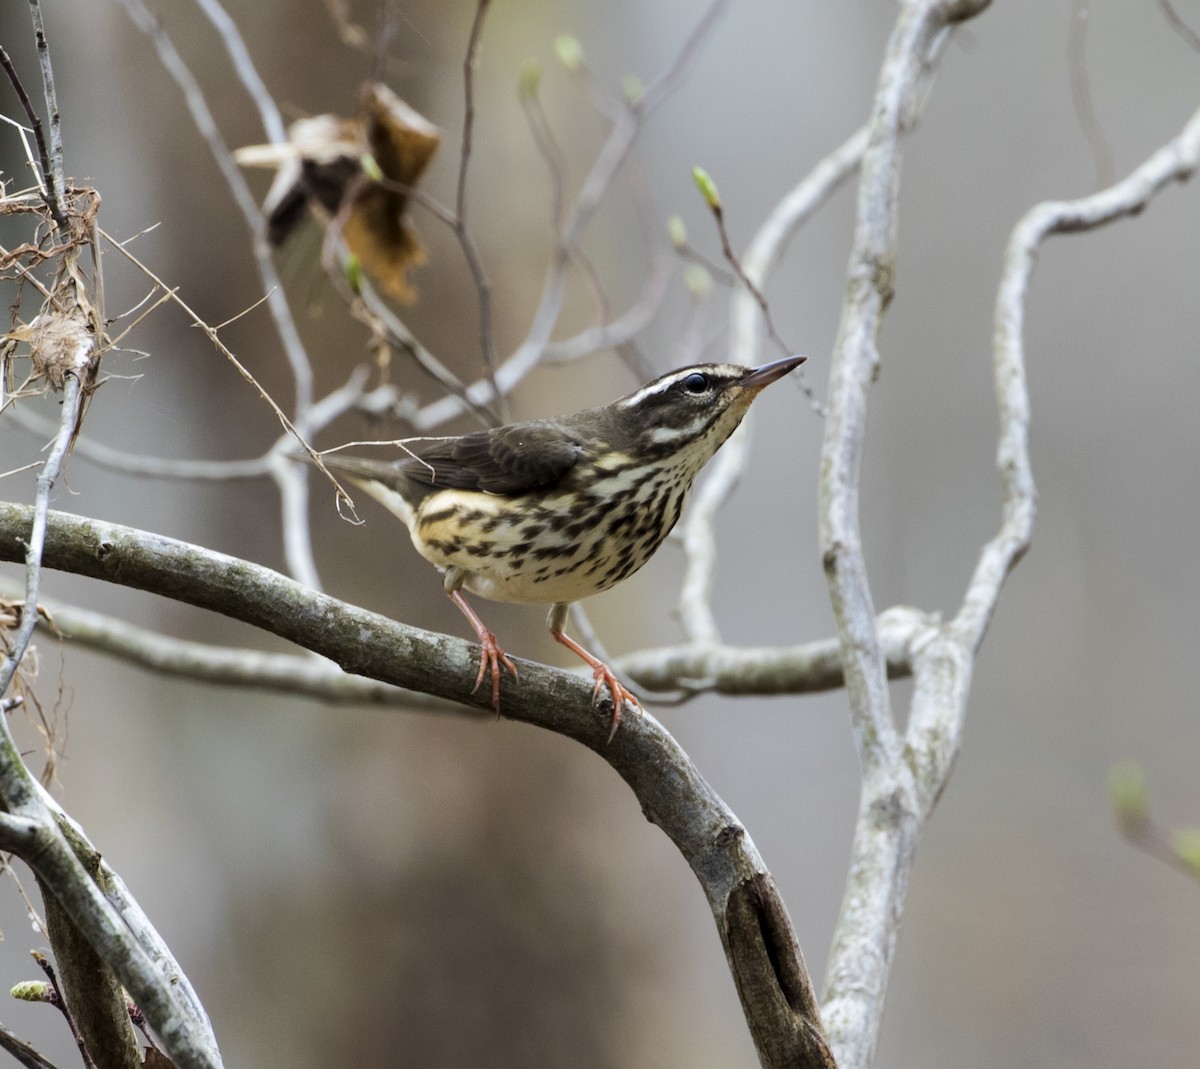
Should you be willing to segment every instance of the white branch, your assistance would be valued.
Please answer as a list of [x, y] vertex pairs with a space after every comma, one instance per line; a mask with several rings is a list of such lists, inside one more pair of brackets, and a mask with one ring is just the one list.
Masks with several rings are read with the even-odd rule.
[[[847, 892], [832, 950], [824, 1017], [842, 1069], [870, 1064], [916, 838], [945, 786], [958, 752], [975, 654], [986, 633], [1005, 580], [1030, 543], [1036, 498], [1028, 448], [1029, 404], [1022, 338], [1024, 307], [1038, 247], [1049, 234], [1086, 230], [1139, 211], [1168, 183], [1188, 178], [1200, 165], [1200, 111], [1178, 137], [1109, 189], [1081, 200], [1040, 204], [1022, 219], [1010, 239], [995, 309], [994, 366], [1000, 436], [997, 460], [1003, 500], [1000, 530], [983, 548], [957, 616], [947, 624], [933, 627], [908, 645], [915, 687], [901, 754], [876, 746], [864, 746], [865, 777]], [[858, 340], [850, 354], [857, 358], [858, 378], [847, 390], [857, 412], [847, 426], [851, 433], [861, 428], [865, 388], [877, 357], [872, 343], [887, 296], [892, 241], [863, 242], [860, 264], [869, 332], [862, 331], [862, 315], [847, 337]], [[843, 592], [842, 606], [856, 608], [868, 597], [858, 544], [852, 480], [840, 503], [850, 539], [828, 545], [832, 555], [831, 586], [860, 587]], [[878, 199], [860, 216], [878, 240], [894, 223], [894, 160], [891, 183], [880, 183]], [[862, 627], [861, 613], [843, 648], [870, 675], [858, 698], [872, 700], [880, 676], [877, 652], [852, 640]], [[893, 729], [884, 705], [867, 709], [866, 725]], [[903, 69], [894, 56], [885, 67], [884, 75]], [[841, 571], [848, 545], [857, 559]], [[904, 15], [927, 18], [912, 5]], [[906, 36], [916, 43], [915, 25], [910, 24]]]
[[859, 523], [859, 483], [868, 391], [878, 369], [876, 341], [894, 287], [901, 136], [916, 109], [951, 22], [976, 14], [987, 4], [910, 0], [903, 4], [888, 44], [877, 88], [862, 165], [855, 235], [847, 275], [847, 291], [830, 370], [829, 409], [821, 458], [820, 539], [831, 602], [840, 639], [852, 724], [863, 770], [863, 782], [848, 879], [829, 962], [823, 1013], [831, 1046], [842, 1069], [866, 1069], [872, 1062], [919, 823], [918, 805], [911, 772], [906, 768], [890, 703], [886, 663], [877, 633]]
[[1096, 194], [1073, 201], [1044, 202], [1030, 210], [1017, 225], [1009, 239], [995, 310], [993, 361], [1000, 432], [997, 458], [1002, 494], [1002, 517], [998, 532], [983, 548], [957, 616], [912, 660], [916, 685], [907, 731], [908, 763], [914, 771], [922, 811], [928, 813], [941, 793], [957, 753], [971, 673], [972, 656], [982, 642], [998, 602], [1003, 584], [1030, 544], [1036, 504], [1028, 441], [1030, 410], [1023, 339], [1025, 303], [1039, 246], [1051, 234], [1085, 231], [1141, 211], [1167, 184], [1188, 179], [1200, 165], [1200, 111], [1195, 113], [1177, 137], [1148, 158], [1125, 179]]

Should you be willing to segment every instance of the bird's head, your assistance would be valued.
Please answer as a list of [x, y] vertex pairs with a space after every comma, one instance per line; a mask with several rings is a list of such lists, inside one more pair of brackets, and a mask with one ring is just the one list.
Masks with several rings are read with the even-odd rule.
[[708, 460], [739, 424], [754, 399], [760, 391], [804, 362], [805, 356], [790, 356], [753, 369], [731, 364], [701, 364], [669, 372], [609, 406], [623, 449], [640, 457], [665, 456], [683, 451], [696, 454], [700, 466]]

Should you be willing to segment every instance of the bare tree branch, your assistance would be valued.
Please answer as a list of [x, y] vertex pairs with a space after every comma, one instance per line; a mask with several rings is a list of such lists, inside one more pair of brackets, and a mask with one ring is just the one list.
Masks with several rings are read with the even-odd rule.
[[[225, 647], [173, 638], [93, 610], [43, 601], [44, 615], [38, 615], [38, 629], [48, 635], [104, 653], [161, 674], [231, 686], [265, 690], [334, 704], [363, 704], [476, 715], [461, 706], [345, 672], [320, 658]], [[712, 692], [730, 695], [758, 694], [776, 696], [824, 692], [843, 686], [839, 641], [830, 637], [790, 647], [749, 648], [692, 644], [642, 650], [611, 660], [616, 671], [650, 692]], [[940, 627], [938, 620], [906, 607], [894, 607], [881, 613], [877, 625], [891, 680], [911, 676], [912, 651]], [[590, 678], [586, 668], [571, 671], [573, 675]], [[8, 585], [0, 581], [0, 596], [8, 596]], [[603, 648], [588, 635], [587, 646]]]
[[0, 63], [15, 91], [33, 131], [41, 169], [40, 173], [34, 168], [36, 178], [45, 203], [56, 223], [61, 226], [66, 224], [66, 217], [52, 188], [50, 180], [51, 166], [42, 123], [6, 50], [0, 45]]
[[[9, 733], [6, 720], [0, 720], [0, 848], [22, 857], [62, 907], [69, 918], [136, 1001], [179, 1069], [220, 1069], [222, 1064], [207, 1019], [198, 1016], [179, 986], [180, 974], [167, 974], [141, 944], [85, 866], [78, 849], [87, 842], [74, 835], [72, 827], [59, 823], [55, 807], [47, 804], [48, 795], [26, 770]], [[100, 859], [88, 848], [82, 852], [95, 866]]]
[[[1167, 183], [1188, 178], [1200, 164], [1200, 116], [1197, 112], [1177, 138], [1149, 158], [1126, 179], [1089, 198], [1038, 205], [1021, 220], [1010, 240], [996, 306], [994, 361], [1000, 429], [998, 460], [1004, 504], [1000, 531], [983, 549], [957, 616], [910, 646], [915, 689], [901, 753], [893, 751], [891, 714], [881, 702], [869, 707], [876, 693], [876, 651], [842, 640], [847, 664], [870, 665], [871, 684], [849, 687], [858, 724], [865, 725], [863, 753], [866, 774], [850, 877], [829, 967], [829, 996], [824, 1006], [832, 1043], [844, 1065], [869, 1064], [898, 920], [901, 913], [916, 832], [939, 798], [957, 757], [975, 653], [984, 637], [1004, 581], [1029, 546], [1036, 499], [1028, 452], [1029, 405], [1022, 341], [1025, 299], [1037, 249], [1048, 234], [1086, 230], [1141, 210]], [[890, 227], [893, 182], [880, 181], [873, 202], [860, 205], [860, 228], [867, 224], [871, 239], [862, 244], [862, 285], [870, 337], [889, 293]], [[857, 336], [858, 381], [837, 402], [859, 412], [877, 354], [865, 335]], [[829, 542], [832, 589], [841, 581], [852, 593], [842, 592], [841, 609], [864, 596], [865, 584], [854, 594], [855, 569], [838, 570], [853, 539]], [[841, 499], [842, 509], [853, 505], [853, 487]]]
[[877, 336], [894, 284], [901, 133], [920, 98], [921, 89], [951, 23], [981, 12], [986, 3], [909, 0], [903, 4], [888, 44], [879, 80], [862, 163], [855, 236], [847, 274], [847, 291], [830, 371], [829, 410], [822, 453], [819, 516], [823, 562], [840, 641], [853, 729], [864, 774], [848, 879], [827, 972], [824, 1008], [832, 1047], [843, 1069], [864, 1069], [872, 1063], [919, 822], [911, 775], [905, 774], [899, 738], [890, 705], [886, 663], [878, 639], [859, 526], [859, 480], [868, 391], [878, 367]]
[[49, 123], [49, 139], [48, 172], [45, 176], [52, 202], [51, 210], [55, 220], [60, 226], [65, 225], [67, 205], [64, 172], [61, 120], [47, 37], [42, 17], [40, 0], [29, 0], [35, 35], [35, 43], [40, 67]]
[[195, 0], [197, 5], [217, 31], [240, 81], [257, 109], [268, 140], [273, 143], [284, 143], [287, 139], [287, 134], [280, 111], [259, 75], [239, 30], [236, 24], [218, 0]]
[[[313, 377], [311, 365], [290, 310], [267, 243], [259, 207], [224, 140], [209, 109], [202, 89], [158, 19], [150, 13], [141, 0], [118, 0], [132, 22], [152, 43], [164, 68], [180, 88], [194, 124], [208, 146], [252, 235], [254, 259], [264, 293], [295, 382], [295, 418], [299, 420], [312, 403]], [[267, 133], [273, 137], [275, 132], [269, 127]]]
[[470, 31], [468, 45], [463, 65], [464, 99], [463, 127], [456, 192], [453, 227], [467, 261], [478, 294], [480, 345], [486, 376], [502, 420], [506, 417], [506, 405], [496, 386], [495, 375], [495, 356], [492, 326], [492, 300], [491, 287], [480, 255], [467, 223], [467, 189], [468, 169], [471, 155], [476, 107], [474, 81], [484, 19], [492, 0], [476, 0], [476, 11]]
[[43, 553], [50, 494], [59, 477], [72, 435], [78, 421], [82, 403], [81, 375], [90, 357], [90, 350], [78, 354], [78, 363], [71, 373], [66, 375], [60, 424], [49, 454], [38, 476], [35, 502], [23, 555], [26, 568], [24, 604], [20, 623], [10, 645], [8, 653], [0, 664], [0, 696], [4, 695], [10, 686], [29, 645], [36, 623]]
[[[592, 682], [533, 662], [519, 661], [521, 684], [505, 689], [501, 715], [568, 735], [600, 754], [631, 787], [648, 818], [668, 834], [694, 871], [712, 909], [751, 1030], [765, 1065], [831, 1066], [811, 985], [781, 899], [745, 828], [708, 785], [669, 733], [647, 712], [627, 717], [609, 746], [609, 711], [592, 706]], [[332, 659], [348, 671], [481, 708], [489, 705], [490, 695], [471, 693], [478, 654], [467, 642], [402, 625], [320, 594], [263, 567], [170, 539], [116, 525], [55, 513], [49, 518], [46, 565], [154, 592], [228, 615], [263, 628]], [[31, 508], [0, 503], [0, 560], [20, 557]], [[0, 833], [0, 847], [18, 852], [45, 878], [36, 861], [49, 847], [38, 807], [14, 804], [8, 812], [36, 819], [33, 844]], [[143, 1009], [147, 1008], [129, 973], [105, 956]], [[183, 1066], [216, 1064], [193, 1055]], [[93, 924], [88, 939], [110, 938]]]
[[[164, 675], [225, 685], [258, 689], [341, 705], [359, 704], [427, 709], [434, 705], [440, 712], [453, 712], [475, 716], [474, 711], [360, 676], [347, 674], [335, 665], [311, 655], [284, 654], [227, 647], [173, 638], [105, 614], [44, 601], [45, 615], [39, 615], [38, 629], [46, 635], [101, 652]], [[0, 583], [0, 591], [7, 593], [7, 584]]]
[[2, 1048], [26, 1069], [58, 1069], [55, 1065], [46, 1059], [31, 1046], [20, 1039], [5, 1027], [0, 1024], [0, 1048]]

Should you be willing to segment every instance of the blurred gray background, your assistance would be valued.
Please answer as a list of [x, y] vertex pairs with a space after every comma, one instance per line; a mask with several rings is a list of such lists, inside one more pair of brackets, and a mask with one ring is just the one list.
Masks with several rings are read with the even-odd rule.
[[[755, 1063], [708, 909], [686, 866], [607, 767], [577, 745], [523, 726], [425, 714], [342, 709], [153, 677], [41, 638], [41, 697], [61, 718], [60, 797], [140, 898], [205, 998], [229, 1066], [728, 1066]], [[881, 1067], [1185, 1065], [1195, 1058], [1200, 887], [1130, 848], [1115, 832], [1105, 787], [1110, 764], [1128, 756], [1146, 765], [1154, 811], [1168, 823], [1200, 822], [1197, 508], [1200, 441], [1200, 197], [1188, 186], [1167, 189], [1140, 218], [1046, 245], [1033, 281], [1027, 336], [1040, 507], [1033, 549], [1011, 579], [978, 662], [961, 761], [919, 850], [880, 1046]], [[906, 143], [896, 301], [885, 319], [865, 457], [863, 522], [875, 601], [952, 612], [998, 510], [990, 352], [993, 299], [1008, 232], [1033, 203], [1097, 189], [1097, 160], [1072, 97], [1069, 40], [1076, 4], [1010, 0], [970, 23], [949, 48], [921, 126]], [[734, 2], [705, 44], [680, 91], [652, 118], [584, 244], [618, 312], [641, 292], [651, 244], [630, 188], [642, 189], [657, 229], [679, 212], [695, 244], [714, 258], [720, 250], [689, 173], [699, 163], [716, 177], [739, 249], [786, 189], [865, 120], [895, 4]], [[211, 323], [228, 319], [259, 299], [245, 231], [215, 165], [150, 47], [113, 2], [52, 0], [44, 5], [64, 119], [67, 171], [101, 190], [103, 227], [121, 239], [160, 223], [133, 247]], [[671, 61], [704, 5], [613, 3], [494, 3], [481, 51], [471, 222], [495, 286], [498, 348], [508, 352], [524, 336], [547, 263], [550, 183], [516, 104], [517, 71], [528, 56], [546, 63], [542, 95], [578, 185], [605, 131], [585, 92], [553, 60], [556, 34], [577, 35], [597, 80], [617, 91], [627, 73], [649, 80]], [[717, 699], [656, 710], [747, 826], [780, 884], [819, 986], [843, 884], [859, 779], [843, 694], [815, 698]], [[727, 641], [786, 645], [832, 632], [816, 541], [816, 472], [821, 422], [787, 382], [758, 402], [752, 468], [721, 521], [716, 611]], [[289, 116], [353, 111], [358, 84], [375, 72], [447, 134], [425, 188], [452, 202], [462, 110], [461, 72], [472, 3], [398, 3], [385, 53], [345, 48], [320, 0], [238, 0], [229, 7], [266, 82]], [[278, 433], [274, 417], [181, 314], [163, 307], [130, 340], [150, 356], [112, 355], [86, 434], [127, 451], [178, 457], [256, 456]], [[1092, 3], [1082, 58], [1098, 123], [1120, 177], [1175, 134], [1197, 106], [1200, 56], [1170, 29], [1157, 4]], [[55, 504], [282, 567], [275, 495], [265, 483], [210, 486], [129, 479], [75, 458]], [[392, 520], [372, 509], [362, 529], [337, 521], [330, 494], [313, 496], [318, 559], [328, 591], [415, 624], [466, 635], [463, 622]], [[849, 186], [803, 231], [768, 289], [774, 320], [822, 394], [840, 309], [855, 194]], [[478, 368], [475, 292], [452, 236], [426, 213], [415, 218], [431, 253], [406, 320], [425, 343], [466, 375]], [[365, 358], [365, 341], [312, 261], [319, 245], [311, 228], [280, 253], [280, 267], [325, 392]], [[638, 577], [588, 606], [613, 653], [675, 641], [679, 550], [670, 546]], [[190, 2], [155, 9], [198, 78], [231, 147], [264, 139], [212, 29]], [[284, 648], [239, 624], [113, 587], [50, 573], [44, 593], [203, 641]], [[516, 416], [552, 414], [606, 401], [638, 384], [612, 355], [537, 374], [513, 401]], [[224, 339], [283, 402], [291, 395], [279, 348], [261, 307], [226, 330]], [[487, 605], [485, 616], [512, 653], [569, 663], [543, 633], [541, 610]], [[0, 988], [34, 973], [26, 951], [38, 943], [12, 890], [0, 892]], [[58, 1018], [46, 1007], [10, 1004], [0, 1018], [64, 1065], [77, 1064]], [[680, 283], [639, 346], [658, 371], [678, 364], [687, 297]], [[9, 3], [0, 14], [2, 42], [37, 87], [26, 8]], [[132, 307], [146, 288], [110, 254], [106, 260], [109, 314]], [[40, 442], [0, 421], [0, 468], [36, 460]], [[592, 323], [595, 306], [577, 284], [558, 335]], [[27, 181], [14, 135], [0, 129], [6, 177]], [[708, 324], [712, 358], [723, 355], [723, 299]], [[5, 498], [30, 497], [32, 473], [6, 479]], [[353, 9], [377, 44], [378, 9]], [[1178, 12], [1200, 28], [1200, 2], [1177, 0]]]

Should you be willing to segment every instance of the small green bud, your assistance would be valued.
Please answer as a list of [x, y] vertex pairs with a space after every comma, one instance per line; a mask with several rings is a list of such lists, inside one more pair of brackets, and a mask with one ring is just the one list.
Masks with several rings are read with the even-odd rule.
[[721, 208], [721, 200], [716, 184], [706, 170], [700, 167], [694, 167], [692, 173], [694, 182], [701, 193], [710, 209], [718, 212]]
[[557, 57], [567, 71], [572, 74], [578, 74], [583, 68], [585, 64], [583, 49], [577, 38], [565, 34], [557, 37], [554, 46]]
[[1115, 764], [1109, 772], [1109, 790], [1118, 822], [1127, 829], [1137, 826], [1146, 820], [1146, 794], [1143, 771], [1140, 765], [1132, 761], [1122, 761]]
[[1173, 849], [1182, 862], [1190, 868], [1195, 875], [1200, 876], [1200, 828], [1190, 828], [1177, 830], [1173, 837]]
[[519, 71], [518, 86], [520, 95], [525, 98], [537, 98], [543, 73], [542, 63], [535, 58], [530, 58], [523, 63]]
[[10, 993], [13, 998], [29, 1002], [51, 1002], [55, 999], [54, 989], [48, 981], [33, 980], [20, 982], [13, 986]]
[[379, 164], [371, 153], [363, 153], [360, 158], [360, 165], [365, 175], [373, 181], [378, 182], [385, 177]]
[[669, 217], [667, 221], [667, 228], [668, 234], [673, 245], [677, 249], [682, 249], [686, 247], [687, 243], [687, 233], [685, 224], [681, 216], [676, 214]]
[[629, 74], [622, 79], [622, 90], [624, 98], [628, 105], [635, 107], [640, 104], [644, 95], [644, 86], [640, 78], [635, 75]]
[[699, 264], [692, 263], [687, 265], [684, 271], [684, 281], [692, 295], [698, 298], [706, 296], [712, 290], [712, 278], [708, 270]]
[[352, 253], [347, 256], [344, 270], [346, 281], [355, 295], [360, 294], [363, 277], [363, 269], [360, 259]]

